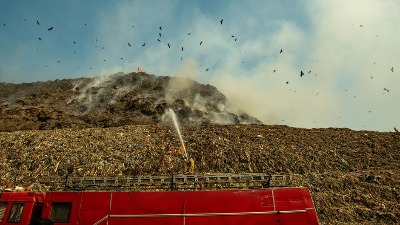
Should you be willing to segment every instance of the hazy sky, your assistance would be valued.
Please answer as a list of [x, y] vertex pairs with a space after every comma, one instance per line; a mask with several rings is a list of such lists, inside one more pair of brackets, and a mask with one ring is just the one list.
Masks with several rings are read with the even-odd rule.
[[393, 131], [394, 126], [400, 129], [400, 0], [254, 0], [250, 1], [174, 0], [120, 0], [116, 1], [94, 0], [81, 1], [75, 0], [50, 1], [46, 0], [0, 0], [0, 82], [11, 82], [15, 83], [107, 75], [115, 73], [136, 71], [138, 66], [148, 73], [160, 76], [187, 76], [201, 83], [214, 85], [233, 103], [243, 110], [267, 124], [285, 124], [290, 126], [310, 128], [329, 127], [346, 127], [357, 130]]

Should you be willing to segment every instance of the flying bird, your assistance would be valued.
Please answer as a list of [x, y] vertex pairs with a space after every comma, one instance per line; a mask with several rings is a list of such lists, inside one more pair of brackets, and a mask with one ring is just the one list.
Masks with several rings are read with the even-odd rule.
[[7, 26], [5, 25], [7, 24], [3, 23], [4, 26]]
[[167, 44], [169, 48], [171, 47], [169, 42], [168, 44]]
[[395, 132], [399, 133], [397, 132], [399, 132], [396, 128], [395, 126], [394, 128]]
[[128, 46], [131, 47], [131, 45], [132, 44], [128, 43]]
[[162, 30], [162, 27], [160, 25], [159, 30]]
[[281, 49], [280, 52], [281, 53], [284, 51]]
[[40, 25], [39, 21], [37, 21], [37, 24]]
[[203, 42], [202, 40], [200, 43], [200, 46]]
[[206, 73], [209, 69], [208, 67], [206, 70]]
[[190, 35], [192, 33], [190, 32], [186, 35]]
[[160, 38], [161, 37], [161, 33], [159, 33]]
[[220, 20], [221, 26], [223, 22], [223, 19]]
[[40, 37], [37, 39], [42, 40]]
[[277, 70], [273, 70], [273, 73], [277, 72], [275, 71]]
[[158, 42], [162, 42], [160, 41], [162, 40], [158, 39], [157, 38]]
[[310, 74], [312, 72], [310, 71], [307, 73]]
[[383, 89], [388, 92], [390, 91], [386, 88]]
[[49, 27], [51, 28], [48, 28], [48, 32], [49, 31], [53, 30], [53, 27]]
[[143, 42], [142, 47], [144, 47], [146, 43], [144, 43]]
[[302, 70], [300, 76], [300, 77], [304, 76], [304, 74]]
[[73, 43], [76, 44], [75, 40]]
[[183, 47], [181, 48], [182, 50], [183, 52]]
[[391, 71], [394, 72], [394, 67], [393, 68], [392, 66]]

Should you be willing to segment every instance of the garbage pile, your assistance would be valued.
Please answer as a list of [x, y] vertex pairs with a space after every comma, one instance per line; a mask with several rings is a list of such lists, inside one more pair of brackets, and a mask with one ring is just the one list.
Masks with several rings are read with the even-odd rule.
[[75, 177], [98, 176], [119, 177], [141, 175], [196, 174], [215, 173], [253, 173], [286, 174], [292, 175], [290, 186], [303, 186], [310, 189], [322, 224], [395, 224], [400, 222], [400, 134], [392, 132], [353, 131], [349, 129], [328, 128], [324, 129], [303, 129], [284, 126], [254, 125], [232, 125], [182, 126], [181, 131], [188, 156], [182, 155], [181, 143], [173, 127], [160, 125], [142, 125], [108, 128], [68, 129], [4, 132], [0, 134], [0, 188], [9, 185], [45, 190], [37, 182], [43, 178], [59, 178], [68, 173]]
[[115, 127], [127, 125], [142, 125], [159, 124], [166, 109], [171, 108], [178, 114], [181, 124], [199, 125], [208, 124], [262, 124], [259, 120], [247, 114], [231, 104], [222, 93], [213, 86], [201, 84], [192, 80], [178, 77], [159, 77], [141, 72], [127, 74], [119, 73], [108, 76], [101, 76], [90, 78], [82, 78], [18, 84], [0, 83], [0, 131], [32, 130], [71, 129], [79, 129], [95, 127]]

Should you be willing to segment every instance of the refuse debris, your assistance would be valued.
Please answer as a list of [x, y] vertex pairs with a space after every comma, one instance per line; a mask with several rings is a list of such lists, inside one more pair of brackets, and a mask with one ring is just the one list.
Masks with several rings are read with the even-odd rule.
[[16, 186], [27, 188], [34, 191], [45, 191], [49, 188], [37, 182], [41, 179], [49, 178], [60, 179], [69, 177], [94, 177], [98, 176], [117, 177], [144, 175], [166, 176], [184, 174], [229, 173], [239, 174], [244, 173], [291, 174], [290, 186], [302, 186], [310, 189], [321, 224], [399, 224], [400, 198], [400, 136], [394, 132], [353, 131], [348, 129], [327, 128], [323, 129], [303, 129], [284, 126], [254, 125], [227, 125], [181, 126], [182, 137], [190, 155], [188, 159], [174, 151], [182, 145], [173, 127], [158, 125], [141, 125], [108, 128], [68, 129], [0, 132], [0, 189], [5, 189], [7, 184], [12, 192]]

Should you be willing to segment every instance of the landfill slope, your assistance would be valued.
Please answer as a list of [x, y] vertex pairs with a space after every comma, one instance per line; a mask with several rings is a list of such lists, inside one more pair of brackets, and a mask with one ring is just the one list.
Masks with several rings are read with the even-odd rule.
[[158, 124], [162, 122], [165, 111], [170, 108], [174, 110], [179, 117], [181, 124], [199, 125], [204, 124], [262, 124], [259, 120], [247, 114], [230, 103], [222, 93], [217, 90], [214, 86], [201, 84], [187, 78], [163, 76], [160, 77], [142, 72], [138, 73], [119, 73], [108, 76], [101, 76], [90, 78], [81, 78], [18, 84], [0, 83], [0, 131], [31, 130], [46, 130], [68, 128], [115, 127], [126, 125]]
[[[256, 125], [210, 125], [206, 126], [181, 126], [181, 132], [190, 158], [195, 160], [194, 174], [213, 173], [237, 173], [260, 172], [274, 174], [292, 174], [293, 178], [289, 185], [306, 187], [310, 190], [322, 224], [398, 224], [400, 220], [400, 134], [395, 132], [354, 131], [349, 129], [328, 128], [322, 129], [303, 129], [284, 126]], [[176, 152], [181, 144], [173, 126], [163, 125], [131, 125], [126, 126], [106, 128], [67, 129], [0, 132], [0, 187], [9, 183], [22, 186], [30, 186], [41, 178], [60, 177], [59, 171], [73, 170], [72, 176], [122, 176], [183, 174], [188, 172], [181, 155]], [[171, 153], [171, 146], [175, 153]]]
[[174, 111], [179, 122], [183, 140], [190, 158], [194, 161], [194, 174], [215, 173], [260, 173], [293, 175], [289, 186], [303, 186], [310, 189], [322, 224], [400, 224], [400, 132], [355, 131], [343, 128], [304, 129], [285, 126], [262, 125], [260, 121], [229, 103], [225, 96], [213, 86], [200, 84], [192, 80], [184, 78], [160, 77], [143, 73], [120, 73], [108, 76], [18, 84], [0, 83], [0, 189], [10, 184], [26, 187], [30, 186], [32, 190], [43, 190], [44, 186], [37, 184], [40, 179], [58, 179], [70, 171], [72, 176], [118, 176], [188, 174], [188, 164], [178, 152], [181, 143], [171, 118], [170, 109]]

